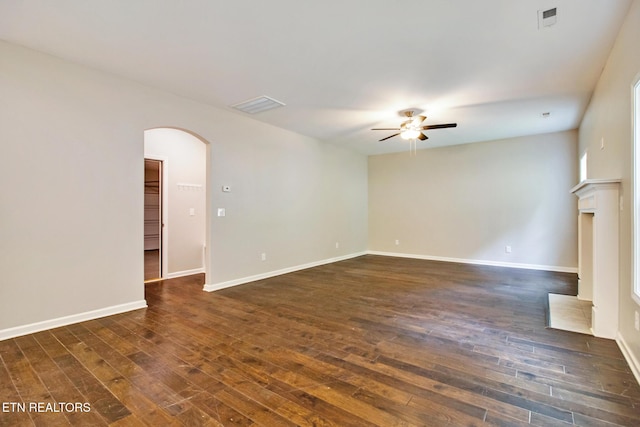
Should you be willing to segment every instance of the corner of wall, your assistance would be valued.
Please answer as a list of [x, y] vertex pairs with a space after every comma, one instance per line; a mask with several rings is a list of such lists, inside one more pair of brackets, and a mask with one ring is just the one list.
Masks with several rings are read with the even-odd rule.
[[616, 341], [636, 380], [640, 385], [640, 362], [633, 352], [621, 333], [619, 331], [616, 340]]

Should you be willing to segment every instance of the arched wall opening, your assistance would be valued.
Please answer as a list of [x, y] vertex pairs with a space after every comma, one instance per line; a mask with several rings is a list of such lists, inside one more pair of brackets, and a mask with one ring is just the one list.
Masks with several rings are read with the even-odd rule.
[[[210, 272], [208, 254], [210, 250], [209, 232], [210, 216], [209, 188], [210, 168], [209, 162], [210, 144], [205, 139], [190, 131], [173, 127], [159, 127], [144, 130], [145, 181], [145, 281], [167, 279], [202, 273], [208, 278]], [[159, 180], [158, 186], [151, 184], [148, 172], [149, 164]], [[155, 199], [151, 194], [156, 187], [158, 195]], [[157, 204], [158, 213], [154, 213], [153, 203]]]

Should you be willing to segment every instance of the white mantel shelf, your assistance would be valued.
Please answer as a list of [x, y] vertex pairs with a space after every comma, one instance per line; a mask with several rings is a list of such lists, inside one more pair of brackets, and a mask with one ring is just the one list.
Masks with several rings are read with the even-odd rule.
[[618, 269], [618, 233], [619, 211], [619, 195], [620, 179], [588, 179], [580, 183], [570, 190], [578, 197], [579, 220], [578, 224], [579, 230], [579, 273], [578, 298], [592, 301], [592, 322], [591, 329], [594, 335], [599, 337], [615, 339], [618, 328], [618, 290], [619, 286]]
[[611, 184], [620, 184], [622, 179], [588, 179], [581, 182], [571, 189], [571, 193], [577, 194], [581, 190], [587, 189], [587, 187], [592, 186], [604, 185]]

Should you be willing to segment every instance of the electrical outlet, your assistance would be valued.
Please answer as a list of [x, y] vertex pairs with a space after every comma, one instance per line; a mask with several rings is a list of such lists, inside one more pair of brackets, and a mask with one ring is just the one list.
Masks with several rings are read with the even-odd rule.
[[505, 253], [511, 253], [512, 251], [512, 247], [510, 245], [506, 245], [508, 246], [505, 246]]
[[335, 244], [335, 248], [338, 249], [340, 244], [338, 243], [340, 242], [336, 242]]
[[400, 243], [400, 242], [397, 238], [395, 241], [395, 245], [399, 245]]
[[635, 311], [635, 320], [634, 325], [636, 330], [639, 331], [640, 331], [640, 313], [637, 311]]
[[261, 256], [261, 261], [266, 261], [266, 253], [262, 253]]

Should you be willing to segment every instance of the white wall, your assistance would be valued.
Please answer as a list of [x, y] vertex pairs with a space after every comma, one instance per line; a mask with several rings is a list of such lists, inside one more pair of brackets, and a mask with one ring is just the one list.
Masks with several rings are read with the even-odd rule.
[[[283, 133], [270, 141], [257, 123], [255, 128], [248, 128], [252, 142], [244, 144], [222, 144], [214, 147], [213, 159], [237, 159], [233, 162], [214, 161], [213, 171], [224, 178], [218, 183], [232, 187], [230, 194], [218, 191], [219, 185], [213, 191], [213, 214], [220, 208], [226, 209], [226, 217], [214, 217], [212, 235], [221, 241], [212, 246], [212, 268], [217, 280], [226, 283], [237, 278], [236, 272], [241, 272], [246, 277], [252, 277], [266, 271], [277, 271], [292, 265], [304, 265], [320, 259], [329, 259], [366, 250], [367, 222], [367, 164], [364, 156], [291, 133]], [[266, 261], [261, 261], [262, 252], [266, 254]]]
[[[577, 202], [569, 191], [577, 181], [577, 131], [569, 131], [457, 146], [420, 150], [414, 158], [407, 152], [369, 157], [369, 249], [373, 251], [414, 255], [429, 258], [569, 271], [577, 269]], [[511, 246], [512, 253], [505, 253], [505, 246]]]
[[165, 244], [162, 249], [167, 276], [162, 277], [172, 277], [204, 271], [203, 249], [206, 242], [206, 160], [207, 152], [205, 142], [186, 132], [178, 129], [159, 128], [144, 131], [144, 157], [163, 158], [163, 164], [167, 177], [166, 182], [162, 183], [166, 199], [166, 208], [163, 231]]
[[[365, 251], [367, 239], [367, 168], [366, 157], [223, 110], [217, 109], [8, 43], [0, 42], [0, 180], [3, 184], [0, 201], [0, 339], [57, 324], [144, 305], [143, 268], [143, 135], [146, 128], [173, 127], [190, 130], [209, 142], [208, 188], [214, 189], [231, 184], [233, 193], [210, 191], [211, 208], [226, 207], [228, 216], [211, 218], [207, 283], [211, 285]], [[267, 252], [267, 261], [260, 261], [260, 253]]]
[[[633, 195], [632, 168], [632, 91], [631, 86], [640, 72], [640, 1], [634, 0], [617, 38], [580, 127], [579, 134], [579, 155], [588, 150], [588, 179], [622, 178], [621, 193], [623, 200], [623, 208], [620, 213], [619, 239], [620, 243], [619, 284], [619, 343], [631, 361], [640, 382], [640, 333], [634, 329], [634, 311], [640, 311], [640, 307], [632, 298], [632, 213], [631, 204]], [[599, 148], [604, 139], [604, 149]]]

